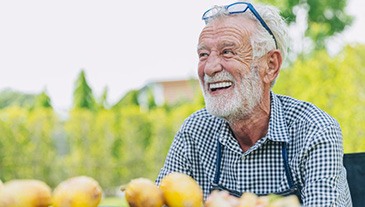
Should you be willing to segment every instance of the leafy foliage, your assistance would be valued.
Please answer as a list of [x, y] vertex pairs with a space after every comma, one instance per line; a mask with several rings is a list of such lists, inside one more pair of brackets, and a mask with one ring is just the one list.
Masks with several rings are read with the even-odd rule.
[[73, 96], [73, 107], [74, 109], [81, 108], [85, 109], [94, 110], [96, 106], [95, 99], [91, 88], [87, 82], [85, 75], [85, 72], [82, 70], [79, 75], [75, 83], [75, 88]]
[[365, 76], [362, 66], [365, 65], [365, 46], [359, 46], [355, 47], [349, 46], [335, 57], [330, 57], [324, 50], [315, 52], [311, 58], [304, 60], [299, 60], [290, 68], [282, 70], [277, 84], [274, 88], [276, 92], [292, 96], [302, 100], [308, 101], [315, 104], [327, 112], [338, 120], [343, 130], [344, 142], [345, 151], [349, 152], [365, 151], [365, 132], [363, 126], [365, 126], [365, 107], [365, 87], [363, 83]]
[[3, 108], [16, 105], [17, 106], [30, 108], [34, 103], [36, 98], [36, 95], [32, 94], [29, 94], [16, 91], [10, 89], [6, 89], [0, 92], [0, 109]]
[[337, 1], [339, 0], [320, 0], [322, 1], [314, 0], [260, 0], [263, 2], [270, 3], [277, 6], [281, 9], [283, 17], [287, 20], [288, 23], [295, 23], [297, 20], [297, 14], [299, 9], [305, 10], [307, 15], [307, 27], [305, 35], [311, 39], [314, 43], [315, 49], [321, 49], [325, 48], [325, 44], [327, 39], [332, 36], [343, 31], [347, 27], [353, 22], [353, 17], [347, 14], [345, 9], [347, 5], [347, 1], [345, 0]]
[[12, 106], [0, 111], [0, 170], [0, 177], [4, 180], [11, 179], [15, 177], [20, 178], [36, 178], [49, 181], [52, 183], [53, 171], [52, 165], [55, 158], [52, 132], [54, 125], [57, 120], [53, 111], [49, 109], [37, 109], [30, 112], [27, 109], [16, 106]]
[[38, 95], [36, 96], [35, 101], [34, 107], [37, 108], [52, 108], [51, 101], [51, 100], [47, 93], [45, 92], [47, 91], [44, 91], [42, 92]]
[[129, 106], [139, 106], [138, 96], [139, 94], [139, 90], [131, 90], [121, 98], [113, 107], [113, 108], [118, 109]]
[[105, 109], [109, 107], [108, 104], [108, 89], [106, 86], [103, 91], [101, 96], [100, 97], [96, 102], [97, 102], [96, 104], [98, 109]]

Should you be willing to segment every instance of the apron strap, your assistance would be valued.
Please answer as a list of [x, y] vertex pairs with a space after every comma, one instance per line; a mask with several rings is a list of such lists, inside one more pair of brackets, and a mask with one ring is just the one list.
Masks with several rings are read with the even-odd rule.
[[294, 187], [294, 183], [292, 175], [290, 166], [289, 165], [288, 155], [287, 151], [286, 144], [284, 141], [282, 144], [282, 156], [284, 160], [284, 166], [286, 175], [288, 182], [290, 188]]
[[213, 182], [214, 184], [218, 185], [220, 177], [220, 172], [222, 156], [222, 149], [223, 147], [220, 143], [218, 139], [217, 141], [217, 154], [215, 166], [215, 174]]

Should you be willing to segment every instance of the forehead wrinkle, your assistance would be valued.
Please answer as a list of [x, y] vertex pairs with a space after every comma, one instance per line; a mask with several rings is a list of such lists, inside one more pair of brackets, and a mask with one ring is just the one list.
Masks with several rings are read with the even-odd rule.
[[232, 27], [228, 27], [224, 27], [212, 28], [210, 27], [203, 30], [200, 36], [199, 40], [202, 45], [201, 45], [197, 48], [204, 48], [204, 43], [205, 45], [204, 39], [212, 40], [216, 40], [218, 39], [220, 43], [218, 44], [222, 47], [227, 46], [234, 46], [239, 44], [243, 44], [246, 35], [245, 32], [237, 28]]
[[237, 28], [228, 26], [224, 26], [226, 27], [221, 27], [213, 29], [214, 30], [208, 33], [212, 35], [223, 36], [232, 36], [238, 38], [244, 35], [244, 32], [241, 30]]

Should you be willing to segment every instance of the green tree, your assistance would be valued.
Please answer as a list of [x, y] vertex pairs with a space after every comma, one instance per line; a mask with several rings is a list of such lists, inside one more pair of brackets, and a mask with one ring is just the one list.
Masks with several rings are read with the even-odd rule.
[[[28, 138], [30, 139], [29, 146], [30, 153], [26, 155], [30, 158], [30, 163], [29, 161], [28, 166], [32, 171], [31, 178], [39, 179], [46, 181], [49, 185], [53, 186], [57, 184], [57, 171], [54, 170], [54, 163], [56, 158], [55, 141], [53, 137], [54, 133], [54, 128], [58, 121], [58, 119], [52, 108], [36, 108], [30, 111], [27, 118], [26, 126], [28, 133]], [[36, 167], [30, 167], [32, 166], [38, 166]]]
[[146, 175], [146, 171], [148, 164], [146, 160], [147, 153], [146, 149], [147, 149], [151, 142], [151, 123], [147, 112], [143, 112], [139, 107], [128, 106], [130, 107], [125, 107], [120, 110], [120, 116], [119, 127], [121, 140], [122, 142], [121, 149], [123, 153], [121, 157], [123, 169], [121, 176], [123, 177], [124, 181], [128, 181], [133, 178], [142, 176]]
[[103, 91], [101, 95], [98, 99], [97, 101], [97, 105], [99, 110], [101, 109], [105, 109], [109, 108], [108, 103], [108, 87], [104, 87]]
[[[114, 128], [116, 121], [114, 111], [110, 110], [100, 110], [95, 116], [93, 124], [91, 136], [90, 138], [92, 141], [89, 157], [93, 159], [92, 176], [96, 178], [100, 183], [106, 191], [112, 188], [119, 186], [121, 183], [119, 173], [122, 169], [120, 164], [119, 166], [120, 161], [113, 156], [112, 151], [115, 141], [117, 138], [116, 133]], [[110, 171], [110, 173], [106, 173], [106, 171]]]
[[27, 165], [31, 162], [30, 157], [33, 152], [29, 149], [31, 148], [30, 144], [29, 134], [26, 126], [28, 113], [29, 113], [27, 109], [16, 106], [8, 107], [0, 111], [0, 134], [1, 132], [0, 141], [0, 176], [4, 181], [9, 180], [15, 178], [19, 178], [23, 177], [27, 178], [32, 175], [31, 168]]
[[56, 117], [52, 109], [38, 109], [30, 111], [26, 108], [22, 108], [17, 106], [13, 106], [0, 110], [0, 177], [4, 180], [34, 178], [44, 180], [48, 183], [53, 183], [52, 168], [55, 157], [55, 151], [52, 137], [53, 133], [53, 127], [56, 121]]
[[68, 171], [63, 174], [70, 176], [81, 175], [79, 174], [91, 175], [88, 173], [92, 172], [93, 168], [94, 157], [91, 156], [91, 151], [94, 146], [93, 143], [93, 136], [94, 130], [93, 130], [95, 118], [95, 113], [87, 109], [79, 108], [81, 109], [75, 109], [71, 111], [69, 119], [65, 122], [64, 126], [68, 142], [69, 148], [69, 153], [64, 157], [66, 162], [66, 166], [64, 170]]
[[365, 151], [365, 132], [363, 126], [365, 126], [365, 88], [363, 83], [365, 80], [365, 74], [362, 69], [365, 64], [365, 46], [360, 46], [354, 47], [348, 46], [340, 53], [334, 57], [329, 56], [325, 50], [315, 52], [309, 59], [304, 60], [298, 59], [291, 68], [283, 69], [281, 73], [277, 84], [275, 85], [274, 90], [279, 93], [292, 96], [302, 100], [311, 102], [327, 112], [338, 120], [342, 128], [344, 140], [344, 147], [346, 152]]
[[95, 99], [93, 93], [93, 92], [86, 79], [86, 76], [84, 71], [82, 70], [79, 75], [75, 83], [75, 88], [73, 94], [73, 108], [81, 108], [85, 109], [94, 110], [96, 107]]
[[147, 100], [147, 109], [150, 110], [156, 108], [157, 106], [154, 95], [152, 88], [148, 88], [146, 92]]
[[3, 108], [5, 108], [9, 106], [17, 106], [31, 108], [29, 107], [33, 106], [37, 95], [25, 93], [17, 91], [10, 89], [5, 89], [0, 92], [0, 109]]
[[313, 43], [315, 49], [321, 49], [325, 48], [327, 39], [335, 34], [340, 33], [348, 26], [350, 26], [354, 18], [346, 13], [347, 0], [279, 0], [261, 0], [262, 2], [266, 2], [280, 7], [283, 17], [290, 23], [294, 23], [298, 20], [296, 18], [299, 10], [304, 10], [307, 15], [307, 27], [305, 35], [311, 39]]
[[130, 90], [111, 108], [116, 109], [121, 109], [122, 107], [133, 106], [139, 106], [138, 98], [139, 92], [139, 90]]
[[172, 119], [171, 114], [167, 113], [167, 112], [163, 107], [159, 107], [152, 110], [148, 113], [149, 118], [151, 121], [151, 140], [149, 146], [147, 146], [146, 151], [147, 153], [146, 160], [148, 164], [146, 167], [148, 167], [147, 170], [148, 174], [145, 175], [151, 179], [155, 179], [160, 169], [163, 164], [169, 148], [172, 142], [174, 136], [176, 132], [173, 127], [174, 123], [172, 123]]
[[34, 107], [37, 108], [52, 108], [51, 100], [46, 91], [44, 89], [44, 91], [40, 93], [40, 94], [36, 96], [35, 101]]

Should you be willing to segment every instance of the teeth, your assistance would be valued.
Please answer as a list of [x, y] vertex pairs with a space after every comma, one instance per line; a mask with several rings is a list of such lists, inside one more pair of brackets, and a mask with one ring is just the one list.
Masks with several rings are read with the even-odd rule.
[[233, 84], [230, 82], [221, 82], [217, 83], [211, 83], [210, 85], [210, 89], [213, 90], [221, 88], [226, 88], [231, 86]]

